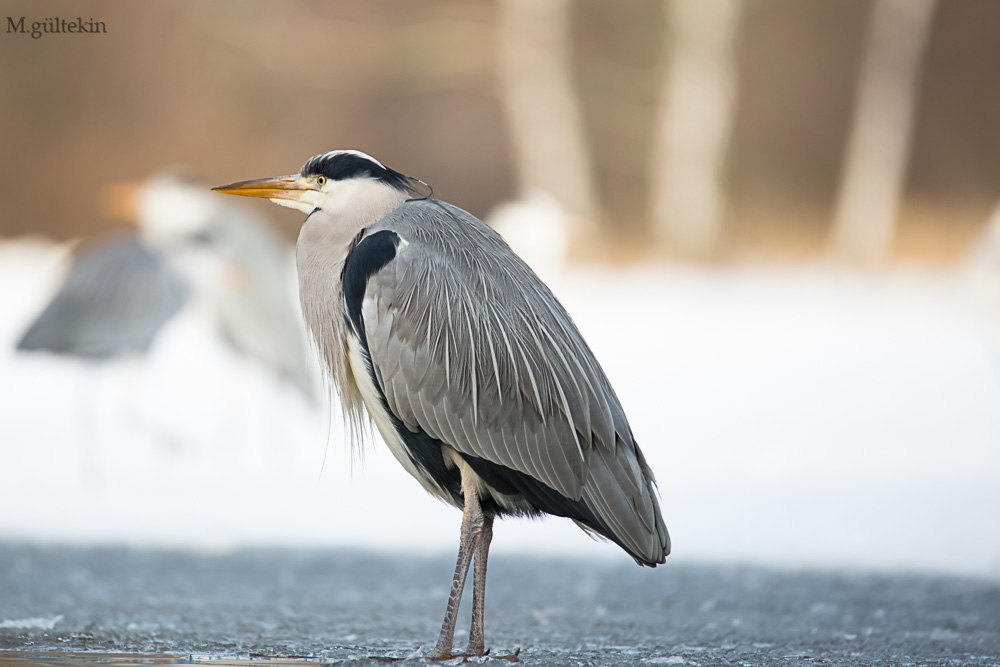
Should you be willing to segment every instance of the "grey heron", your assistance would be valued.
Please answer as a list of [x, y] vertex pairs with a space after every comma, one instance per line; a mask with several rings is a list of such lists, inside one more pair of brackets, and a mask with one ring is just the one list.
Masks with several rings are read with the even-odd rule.
[[310, 359], [293, 294], [291, 248], [266, 221], [218, 201], [203, 184], [168, 173], [150, 178], [140, 186], [134, 202], [139, 225], [138, 235], [119, 234], [88, 244], [78, 253], [56, 295], [23, 335], [17, 346], [20, 351], [42, 351], [93, 360], [104, 360], [146, 352], [165, 324], [188, 303], [199, 311], [223, 341], [235, 352], [255, 360], [298, 387], [312, 401], [316, 390], [309, 375]]
[[42, 351], [94, 360], [103, 360], [132, 353], [141, 354], [147, 351], [163, 325], [179, 311], [189, 293], [184, 283], [168, 266], [163, 256], [152, 251], [132, 235], [116, 234], [94, 245], [85, 247], [74, 259], [68, 273], [56, 295], [20, 338], [16, 349], [23, 351]]
[[639, 565], [661, 565], [669, 552], [669, 538], [658, 503], [653, 474], [637, 444], [616, 393], [571, 318], [548, 288], [493, 230], [468, 212], [419, 192], [423, 184], [356, 150], [338, 150], [311, 157], [295, 175], [238, 182], [214, 188], [216, 192], [265, 198], [308, 214], [298, 237], [296, 254], [302, 310], [349, 422], [360, 424], [365, 409], [398, 462], [431, 494], [463, 510], [459, 553], [442, 629], [429, 659], [451, 658], [456, 618], [467, 575], [474, 559], [472, 626], [466, 655], [484, 655], [485, 575], [495, 516], [555, 515], [570, 518], [587, 532], [618, 543]]

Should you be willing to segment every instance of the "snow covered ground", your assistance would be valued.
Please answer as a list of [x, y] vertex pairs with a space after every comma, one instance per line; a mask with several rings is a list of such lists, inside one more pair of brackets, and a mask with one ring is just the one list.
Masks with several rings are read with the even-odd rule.
[[[956, 274], [916, 269], [880, 274], [852, 274], [825, 268], [707, 268], [671, 265], [666, 267], [570, 269], [553, 284], [610, 376], [658, 480], [676, 562], [729, 561], [784, 566], [929, 570], [1000, 577], [1000, 388], [996, 358]], [[53, 291], [64, 249], [6, 243], [0, 249], [0, 540], [174, 546], [216, 551], [242, 546], [355, 546], [402, 552], [451, 552], [457, 548], [459, 514], [424, 493], [378, 442], [353, 464], [338, 420], [311, 409], [295, 390], [227, 350], [193, 316], [181, 317], [161, 336], [148, 359], [95, 368], [48, 357], [13, 354], [17, 338]], [[593, 542], [567, 520], [505, 521], [496, 528], [496, 551], [627, 559], [614, 545]]]

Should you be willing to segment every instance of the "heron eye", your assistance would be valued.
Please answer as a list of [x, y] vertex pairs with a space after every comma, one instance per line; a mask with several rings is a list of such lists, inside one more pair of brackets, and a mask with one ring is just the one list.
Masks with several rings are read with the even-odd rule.
[[318, 176], [316, 180], [317, 184], [321, 187], [325, 186], [327, 180], [325, 176]]

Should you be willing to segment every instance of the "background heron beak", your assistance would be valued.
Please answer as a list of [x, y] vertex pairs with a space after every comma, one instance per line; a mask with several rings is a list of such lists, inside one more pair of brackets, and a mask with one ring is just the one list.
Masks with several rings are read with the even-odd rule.
[[139, 218], [140, 199], [142, 195], [143, 184], [141, 182], [129, 183], [110, 183], [103, 188], [101, 204], [103, 213], [111, 220], [137, 223]]
[[258, 179], [239, 182], [213, 187], [212, 191], [227, 194], [273, 199], [300, 200], [302, 191], [317, 190], [308, 180], [296, 174], [287, 176]]

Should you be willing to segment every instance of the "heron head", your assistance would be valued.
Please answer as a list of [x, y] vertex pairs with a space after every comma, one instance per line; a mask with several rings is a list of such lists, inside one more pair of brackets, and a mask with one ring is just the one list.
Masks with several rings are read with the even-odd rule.
[[317, 155], [307, 160], [298, 174], [238, 182], [211, 188], [218, 193], [267, 198], [276, 204], [300, 210], [308, 215], [317, 210], [332, 212], [351, 206], [363, 206], [365, 201], [374, 198], [380, 199], [392, 193], [402, 199], [420, 193], [415, 187], [421, 182], [390, 169], [364, 152], [352, 150], [337, 150]]

